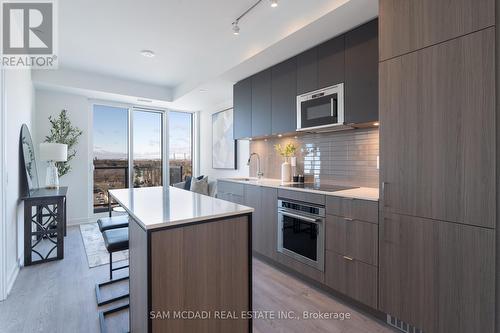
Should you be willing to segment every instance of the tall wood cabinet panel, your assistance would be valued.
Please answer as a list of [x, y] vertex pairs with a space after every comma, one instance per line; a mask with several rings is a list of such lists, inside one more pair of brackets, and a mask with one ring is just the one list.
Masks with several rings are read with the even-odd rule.
[[410, 52], [491, 26], [495, 24], [495, 0], [455, 0], [451, 1], [431, 0], [379, 0], [380, 38], [380, 59], [383, 60]]
[[382, 210], [391, 212], [487, 227], [495, 227], [495, 79], [494, 73], [495, 63], [495, 32], [493, 27], [448, 42], [380, 63], [380, 131], [382, 198]]
[[247, 138], [252, 136], [252, 120], [252, 82], [251, 78], [247, 78], [236, 83], [233, 87], [233, 104], [234, 124], [233, 131], [235, 139]]
[[297, 58], [291, 58], [271, 68], [271, 80], [272, 84], [271, 89], [272, 93], [271, 118], [272, 134], [286, 133], [295, 131], [297, 127], [296, 114], [297, 79]]
[[253, 137], [260, 136], [266, 136], [271, 134], [271, 70], [267, 69], [257, 74], [252, 77], [252, 106], [251, 110], [252, 135]]
[[[317, 89], [319, 89], [344, 82], [345, 78], [345, 36], [342, 35], [317, 46], [317, 62], [318, 80]], [[376, 60], [375, 56], [374, 60]]]
[[494, 329], [494, 313], [495, 277], [494, 273], [495, 241], [495, 230], [396, 214], [387, 213], [381, 216], [380, 245], [380, 310], [392, 315], [427, 332], [436, 333], [464, 333], [477, 332], [492, 333]]
[[376, 19], [353, 30], [347, 33], [345, 37], [345, 122], [348, 124], [355, 124], [373, 122], [378, 121], [378, 20]]

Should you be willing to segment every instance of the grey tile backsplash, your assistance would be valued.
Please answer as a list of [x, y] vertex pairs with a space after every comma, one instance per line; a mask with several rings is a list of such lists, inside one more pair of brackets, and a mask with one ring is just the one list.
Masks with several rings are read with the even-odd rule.
[[[307, 181], [317, 181], [328, 184], [339, 184], [357, 186], [378, 187], [379, 173], [377, 166], [377, 157], [379, 153], [379, 133], [378, 128], [369, 128], [335, 132], [311, 134], [306, 134], [296, 137], [270, 138], [266, 140], [253, 140], [250, 144], [250, 152], [257, 152], [261, 158], [261, 166], [265, 178], [280, 178], [282, 158], [274, 149], [274, 145], [279, 143], [283, 145], [292, 142], [297, 146], [297, 166], [295, 174], [304, 174]], [[256, 176], [257, 170], [257, 161], [253, 159], [250, 168], [250, 176]]]

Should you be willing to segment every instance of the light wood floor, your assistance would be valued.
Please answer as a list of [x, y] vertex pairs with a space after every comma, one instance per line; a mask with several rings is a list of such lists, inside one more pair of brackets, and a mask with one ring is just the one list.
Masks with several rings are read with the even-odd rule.
[[[64, 260], [23, 268], [20, 273], [11, 293], [6, 301], [0, 303], [0, 332], [28, 333], [39, 332], [99, 332], [98, 311], [95, 300], [94, 284], [108, 279], [108, 267], [104, 266], [89, 269], [82, 241], [78, 227], [70, 227], [65, 242], [65, 256]], [[347, 306], [323, 292], [311, 287], [297, 279], [274, 268], [259, 260], [253, 259], [254, 281], [253, 292], [254, 310], [283, 311], [292, 311], [300, 316], [303, 311], [348, 312], [352, 315], [350, 320], [254, 320], [254, 332], [259, 333], [284, 332], [294, 332], [363, 333], [396, 332], [386, 325]], [[109, 318], [107, 322], [109, 332], [125, 332], [128, 328], [128, 314], [124, 312]], [[128, 287], [126, 283], [112, 288], [106, 296], [121, 292]]]

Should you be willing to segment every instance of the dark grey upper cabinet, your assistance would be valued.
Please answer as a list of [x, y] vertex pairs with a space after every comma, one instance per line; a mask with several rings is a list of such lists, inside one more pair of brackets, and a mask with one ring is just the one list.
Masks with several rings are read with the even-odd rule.
[[351, 31], [346, 34], [345, 41], [346, 48], [345, 55], [345, 122], [349, 124], [373, 122], [378, 120], [378, 19], [374, 20]]
[[318, 48], [313, 48], [309, 50], [302, 53], [297, 56], [297, 95], [300, 95], [318, 89]]
[[268, 69], [257, 74], [252, 77], [252, 114], [251, 118], [252, 128], [252, 137], [261, 136], [266, 136], [271, 134], [271, 70]]
[[252, 119], [252, 82], [251, 78], [247, 78], [236, 83], [233, 87], [233, 97], [234, 131], [234, 138], [237, 139], [246, 138], [252, 136], [251, 117]]
[[293, 58], [274, 66], [272, 69], [271, 78], [272, 85], [271, 90], [272, 91], [271, 118], [272, 134], [292, 132], [296, 130], [296, 107], [297, 75], [296, 73], [297, 59]]
[[[345, 37], [343, 34], [342, 36], [332, 39], [318, 46], [317, 50], [318, 58], [318, 82], [317, 89], [319, 89], [341, 83], [345, 81]], [[377, 57], [375, 57], [373, 61], [377, 62]]]

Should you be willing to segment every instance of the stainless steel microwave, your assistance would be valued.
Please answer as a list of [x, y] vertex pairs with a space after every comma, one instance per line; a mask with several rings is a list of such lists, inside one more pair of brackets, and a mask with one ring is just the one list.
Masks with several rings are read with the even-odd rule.
[[339, 83], [339, 84], [297, 96], [297, 131], [326, 130], [334, 130], [334, 127], [346, 127], [344, 123], [344, 83]]

